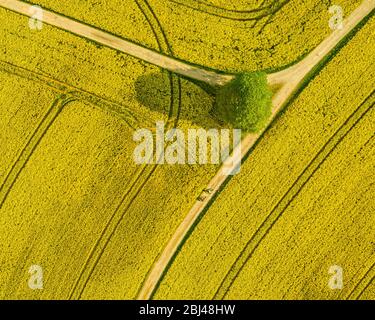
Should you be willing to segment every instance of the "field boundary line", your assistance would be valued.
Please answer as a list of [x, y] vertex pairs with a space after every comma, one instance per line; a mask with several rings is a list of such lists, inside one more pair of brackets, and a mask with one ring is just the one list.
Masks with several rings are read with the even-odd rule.
[[[173, 52], [166, 35], [163, 29], [161, 24], [152, 8], [149, 4], [147, 0], [135, 0], [136, 4], [148, 23], [158, 43], [160, 52], [169, 56], [173, 56]], [[173, 126], [176, 127], [178, 122], [181, 106], [181, 79], [172, 72], [168, 70], [168, 75], [170, 83], [171, 93], [170, 109], [168, 116], [168, 128], [172, 128], [170, 122], [174, 117], [175, 119]], [[176, 93], [177, 99], [174, 98]], [[176, 107], [174, 106], [176, 103]], [[173, 109], [177, 109], [176, 111]]]
[[259, 20], [265, 17], [278, 11], [285, 5], [290, 2], [290, 0], [278, 1], [274, 1], [272, 4], [265, 7], [249, 10], [236, 10], [223, 8], [215, 5], [206, 3], [189, 0], [168, 0], [168, 1], [177, 5], [186, 7], [190, 9], [194, 10], [210, 15], [218, 17], [235, 21], [248, 21]]

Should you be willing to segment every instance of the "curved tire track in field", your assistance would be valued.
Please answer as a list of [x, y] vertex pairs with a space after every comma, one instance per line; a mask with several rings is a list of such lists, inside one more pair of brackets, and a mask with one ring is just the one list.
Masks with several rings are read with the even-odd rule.
[[0, 209], [1, 209], [8, 196], [22, 171], [38, 146], [43, 138], [58, 116], [67, 104], [71, 102], [76, 100], [71, 94], [67, 93], [68, 94], [62, 94], [57, 97], [44, 115], [40, 122], [20, 152], [17, 158], [8, 172], [5, 178], [0, 187]]
[[22, 67], [18, 66], [6, 61], [0, 60], [0, 70], [8, 73], [14, 75], [27, 79], [31, 81], [35, 81], [48, 86], [54, 90], [62, 94], [65, 92], [70, 92], [72, 96], [76, 97], [77, 100], [86, 101], [118, 117], [124, 121], [134, 130], [140, 122], [145, 121], [144, 119], [140, 119], [134, 115], [132, 110], [119, 103], [79, 88], [65, 83], [53, 78]]
[[243, 268], [250, 259], [255, 251], [274, 225], [275, 225], [285, 211], [312, 177], [335, 148], [375, 104], [374, 90], [340, 127], [324, 145], [284, 195], [274, 207], [266, 218], [251, 237], [225, 277], [214, 296], [214, 299], [224, 299], [231, 286]]
[[193, 0], [168, 0], [168, 1], [180, 6], [183, 6], [200, 12], [225, 19], [241, 21], [246, 21], [259, 20], [269, 15], [274, 13], [279, 10], [291, 0], [275, 0], [269, 5], [255, 9], [249, 10], [238, 10], [226, 9], [215, 5], [197, 1]]
[[[157, 165], [150, 166], [144, 165], [139, 176], [136, 177], [131, 187], [123, 196], [119, 204], [107, 223], [96, 243], [91, 250], [89, 255], [85, 262], [69, 295], [69, 299], [80, 299], [94, 271], [111, 239], [124, 217], [130, 207], [152, 175], [154, 174], [158, 167]], [[163, 29], [158, 19], [146, 0], [135, 0], [138, 7], [145, 17], [151, 28], [159, 47], [160, 52], [173, 57], [173, 53]], [[167, 128], [177, 127], [181, 106], [181, 83], [180, 78], [171, 72], [167, 70], [171, 91], [171, 97]], [[146, 178], [142, 181], [141, 179], [142, 175]]]

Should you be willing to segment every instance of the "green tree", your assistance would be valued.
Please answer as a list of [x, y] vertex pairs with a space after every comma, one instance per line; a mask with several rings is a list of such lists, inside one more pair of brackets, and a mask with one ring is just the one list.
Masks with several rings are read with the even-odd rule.
[[249, 72], [239, 74], [230, 82], [220, 89], [217, 93], [215, 103], [212, 112], [214, 116], [236, 128], [249, 132], [256, 132], [262, 129], [265, 125], [271, 114], [272, 102], [272, 92], [268, 85], [266, 72]]

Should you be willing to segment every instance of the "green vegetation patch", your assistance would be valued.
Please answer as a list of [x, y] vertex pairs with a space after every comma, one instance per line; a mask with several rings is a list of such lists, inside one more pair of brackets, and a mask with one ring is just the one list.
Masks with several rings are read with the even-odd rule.
[[272, 102], [272, 92], [267, 83], [267, 75], [263, 72], [240, 73], [230, 82], [218, 91], [214, 107], [212, 111], [213, 115], [238, 129], [250, 132], [256, 132], [262, 129], [265, 125], [271, 114]]

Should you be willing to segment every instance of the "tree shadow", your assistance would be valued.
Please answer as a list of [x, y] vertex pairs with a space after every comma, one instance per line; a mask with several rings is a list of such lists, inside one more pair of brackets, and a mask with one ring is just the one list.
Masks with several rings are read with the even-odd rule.
[[[179, 120], [186, 120], [199, 126], [206, 129], [213, 128], [219, 128], [223, 127], [223, 123], [214, 117], [211, 113], [215, 98], [215, 91], [204, 83], [188, 80], [180, 76], [181, 84], [181, 101], [179, 113]], [[168, 115], [169, 111], [170, 105], [165, 103], [166, 99], [170, 102], [171, 88], [170, 81], [167, 73], [159, 73], [146, 74], [138, 77], [135, 83], [136, 99], [144, 106], [161, 114]], [[175, 91], [175, 93], [174, 99], [179, 99]]]

